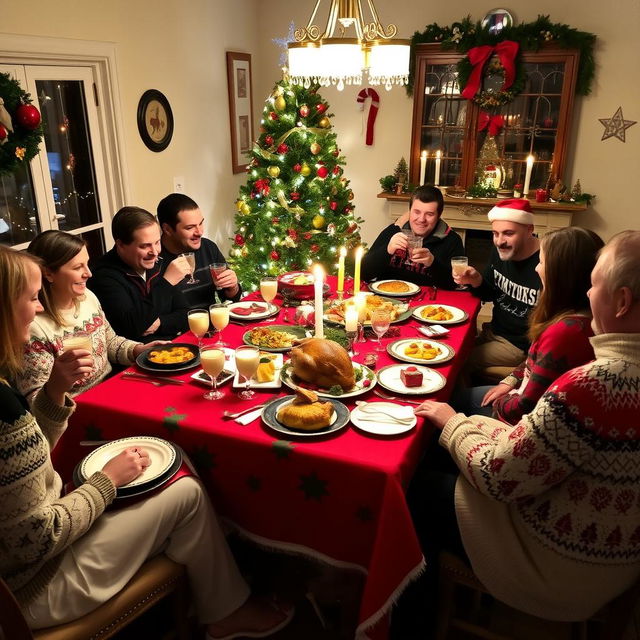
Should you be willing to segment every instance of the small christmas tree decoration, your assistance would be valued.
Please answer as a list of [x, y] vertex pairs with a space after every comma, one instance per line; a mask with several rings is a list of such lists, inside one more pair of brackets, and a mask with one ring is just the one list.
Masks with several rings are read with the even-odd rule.
[[274, 106], [277, 111], [280, 112], [284, 111], [286, 107], [286, 101], [282, 95], [277, 96], [274, 101]]
[[243, 203], [241, 207], [241, 212], [243, 215], [247, 215], [251, 212], [251, 208], [250, 207], [247, 203]]
[[321, 102], [316, 105], [316, 109], [319, 114], [321, 114], [325, 112], [327, 108], [327, 105]]
[[317, 171], [317, 176], [322, 179], [325, 179], [329, 173], [326, 167], [322, 166], [320, 166]]
[[274, 141], [273, 137], [271, 135], [267, 135], [265, 138], [265, 144], [269, 146], [273, 145]]
[[310, 150], [313, 155], [318, 155], [322, 149], [320, 145], [316, 142], [313, 142], [310, 146]]
[[280, 169], [278, 166], [272, 165], [267, 168], [267, 173], [273, 178], [277, 178], [280, 174]]
[[278, 115], [274, 112], [273, 111], [269, 113], [269, 119], [273, 121], [279, 120], [278, 119]]
[[300, 171], [301, 175], [306, 177], [310, 175], [311, 171], [311, 170], [310, 166], [305, 163], [302, 166]]
[[15, 116], [18, 123], [23, 127], [31, 131], [35, 130], [39, 126], [41, 119], [41, 115], [37, 108], [31, 104], [22, 104], [17, 108]]
[[574, 200], [579, 200], [581, 195], [582, 195], [582, 190], [581, 186], [580, 181], [578, 178], [571, 191], [571, 198]]
[[330, 125], [330, 121], [328, 118], [324, 117], [318, 123], [320, 127], [324, 128], [328, 128]]
[[277, 153], [280, 154], [286, 154], [288, 150], [288, 146], [284, 143], [281, 144], [277, 146]]
[[243, 246], [245, 242], [244, 237], [240, 234], [236, 234], [234, 240], [236, 245], [241, 246]]
[[276, 251], [275, 250], [271, 252], [270, 255], [271, 260], [275, 261], [279, 261], [280, 259], [280, 254]]
[[302, 169], [302, 165], [300, 163], [296, 163], [292, 168], [294, 172], [299, 173], [300, 173]]
[[314, 228], [319, 230], [324, 228], [326, 221], [325, 217], [319, 214], [318, 214], [314, 216], [312, 220], [312, 224]]
[[8, 133], [5, 127], [1, 124], [0, 125], [0, 145], [5, 144], [7, 140], [8, 134]]
[[299, 110], [300, 116], [305, 118], [308, 117], [309, 113], [309, 107], [305, 104], [304, 104], [300, 106]]

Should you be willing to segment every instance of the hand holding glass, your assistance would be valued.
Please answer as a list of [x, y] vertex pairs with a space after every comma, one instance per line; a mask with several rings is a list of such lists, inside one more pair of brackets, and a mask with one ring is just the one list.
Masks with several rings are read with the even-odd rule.
[[411, 257], [414, 249], [422, 248], [422, 244], [423, 238], [417, 235], [411, 231], [403, 231], [403, 232], [407, 239], [408, 244], [407, 253], [407, 257], [404, 264], [411, 262]]
[[219, 399], [224, 396], [223, 392], [219, 391], [217, 387], [217, 378], [224, 368], [225, 356], [223, 349], [210, 345], [204, 347], [201, 351], [200, 356], [203, 369], [211, 379], [211, 390], [203, 395], [203, 399], [212, 400]]
[[372, 314], [371, 322], [372, 328], [378, 339], [378, 343], [376, 347], [376, 351], [384, 351], [381, 341], [382, 336], [386, 333], [389, 328], [391, 319], [388, 311], [382, 310], [375, 310]]
[[256, 372], [258, 368], [260, 356], [258, 347], [247, 345], [243, 345], [235, 349], [235, 360], [237, 369], [240, 375], [244, 377], [246, 382], [245, 389], [237, 395], [244, 400], [254, 398], [255, 392], [250, 389], [250, 379]]
[[192, 332], [198, 339], [198, 347], [202, 350], [202, 339], [209, 328], [209, 315], [205, 309], [193, 309], [188, 312], [188, 321], [189, 327]]
[[226, 346], [222, 339], [222, 331], [229, 323], [229, 308], [224, 304], [218, 303], [209, 306], [209, 313], [213, 326], [218, 332], [218, 341], [215, 343], [219, 346]]
[[[457, 256], [451, 258], [452, 273], [459, 276], [463, 275], [468, 266], [468, 258], [465, 256]], [[468, 288], [464, 285], [459, 285], [455, 288], [458, 290], [465, 290]]]
[[214, 286], [218, 288], [218, 283], [217, 279], [219, 275], [227, 269], [227, 265], [226, 261], [221, 263], [214, 263], [209, 266], [211, 276]]
[[185, 282], [188, 284], [194, 284], [199, 282], [199, 280], [194, 279], [195, 265], [195, 255], [192, 251], [188, 253], [183, 253], [178, 257], [184, 257], [187, 261], [189, 265], [190, 269], [190, 279]]

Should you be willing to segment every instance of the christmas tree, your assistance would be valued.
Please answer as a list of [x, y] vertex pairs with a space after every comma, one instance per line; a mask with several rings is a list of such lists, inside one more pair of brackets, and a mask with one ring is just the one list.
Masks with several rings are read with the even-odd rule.
[[307, 270], [312, 263], [321, 263], [327, 273], [336, 273], [338, 247], [345, 246], [349, 250], [361, 243], [359, 227], [362, 220], [354, 216], [353, 193], [343, 175], [344, 158], [340, 153], [330, 120], [329, 106], [318, 93], [319, 84], [306, 87], [290, 84], [286, 74], [266, 101], [261, 122], [261, 132], [252, 149], [247, 182], [240, 190], [235, 218], [236, 228], [229, 260], [245, 290], [255, 290], [262, 275], [274, 275], [296, 270]]

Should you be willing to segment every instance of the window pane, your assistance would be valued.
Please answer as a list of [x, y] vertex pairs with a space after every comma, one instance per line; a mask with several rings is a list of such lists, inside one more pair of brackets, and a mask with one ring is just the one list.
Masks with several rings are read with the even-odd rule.
[[40, 232], [40, 228], [36, 210], [34, 192], [29, 165], [25, 163], [14, 174], [0, 176], [0, 242], [11, 246], [29, 242]]
[[43, 116], [44, 134], [58, 224], [61, 230], [73, 230], [100, 222], [99, 207], [85, 102], [86, 98], [82, 81], [37, 80], [36, 85]]

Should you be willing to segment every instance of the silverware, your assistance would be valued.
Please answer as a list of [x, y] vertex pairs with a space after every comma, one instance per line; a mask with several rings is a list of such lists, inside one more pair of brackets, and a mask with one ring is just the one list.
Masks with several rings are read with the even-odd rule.
[[265, 403], [260, 403], [262, 404], [255, 405], [237, 412], [230, 412], [226, 410], [223, 412], [222, 417], [223, 419], [228, 420], [237, 418], [244, 414], [264, 407]]
[[162, 386], [162, 384], [161, 383], [150, 379], [146, 379], [141, 377], [129, 376], [124, 376], [123, 374], [123, 379], [126, 380], [134, 381], [139, 382], [146, 382], [158, 387]]
[[165, 384], [183, 385], [186, 381], [169, 378], [158, 377], [138, 372], [132, 371], [126, 371], [122, 374], [122, 378], [127, 379], [138, 379], [153, 382], [158, 386]]
[[417, 405], [421, 405], [422, 402], [393, 396], [386, 394], [382, 392], [377, 389], [373, 389], [373, 393], [382, 399], [398, 401], [402, 403]]

